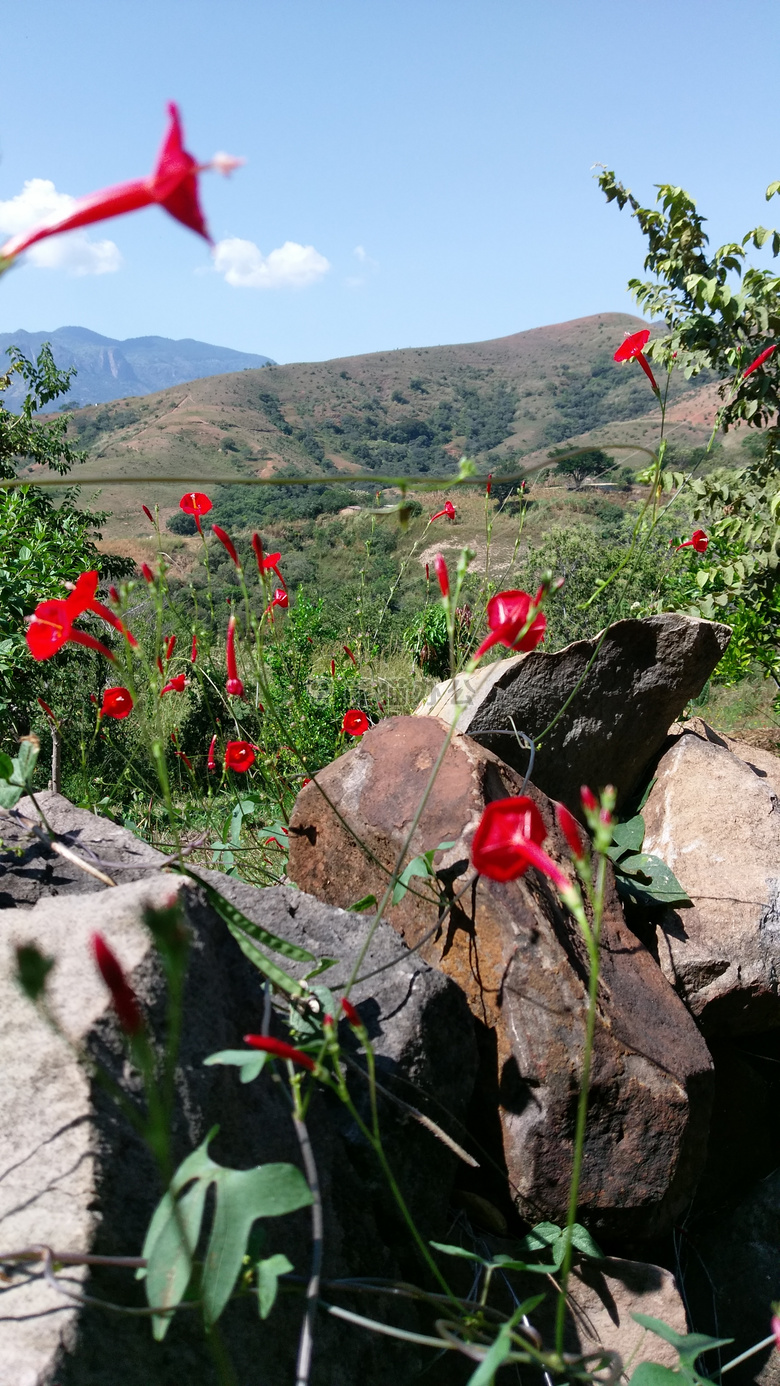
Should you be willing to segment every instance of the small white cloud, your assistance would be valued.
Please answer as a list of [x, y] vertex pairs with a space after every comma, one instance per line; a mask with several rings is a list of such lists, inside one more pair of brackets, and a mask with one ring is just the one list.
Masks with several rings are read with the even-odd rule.
[[354, 276], [345, 277], [344, 283], [347, 288], [355, 290], [363, 287], [367, 282], [369, 276], [378, 270], [378, 262], [370, 257], [362, 245], [358, 245], [353, 249], [353, 254], [361, 266], [364, 272]]
[[[81, 276], [117, 272], [123, 261], [115, 242], [108, 240], [93, 241], [85, 231], [79, 230], [48, 239], [32, 247], [27, 253], [28, 262], [40, 268], [64, 270], [73, 276]], [[13, 237], [36, 225], [54, 223], [67, 214], [75, 204], [76, 199], [67, 194], [58, 192], [50, 180], [36, 178], [25, 182], [22, 192], [5, 201], [0, 200], [0, 232]]]
[[369, 268], [374, 269], [378, 268], [378, 262], [368, 255], [365, 249], [361, 244], [354, 248], [353, 254], [358, 260], [362, 264]]
[[312, 247], [288, 241], [265, 257], [255, 243], [234, 236], [218, 242], [214, 250], [214, 266], [231, 286], [261, 289], [304, 288], [321, 279], [331, 268], [329, 261]]

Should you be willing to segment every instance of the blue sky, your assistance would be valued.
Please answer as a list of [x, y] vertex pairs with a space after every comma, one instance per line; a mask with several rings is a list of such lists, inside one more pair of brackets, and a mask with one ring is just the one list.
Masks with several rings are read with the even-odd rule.
[[[778, 118], [765, 56], [779, 51], [780, 6], [773, 0], [658, 0], [652, 5], [609, 0], [184, 0], [27, 0], [4, 16], [0, 164], [0, 230], [10, 230], [26, 182], [45, 179], [60, 194], [76, 195], [150, 171], [161, 138], [166, 100], [179, 101], [189, 150], [204, 161], [219, 149], [247, 157], [247, 165], [228, 180], [206, 174], [201, 195], [218, 252], [215, 266], [206, 245], [155, 207], [104, 225], [6, 276], [0, 286], [0, 331], [78, 324], [117, 338], [150, 334], [197, 338], [291, 362], [406, 346], [481, 340], [604, 310], [633, 311], [625, 281], [641, 271], [642, 239], [627, 215], [603, 204], [591, 166], [604, 162], [646, 200], [658, 181], [681, 183], [700, 201], [716, 243], [780, 218], [780, 203], [765, 204], [765, 185], [780, 177]], [[37, 183], [21, 209], [41, 198]]]

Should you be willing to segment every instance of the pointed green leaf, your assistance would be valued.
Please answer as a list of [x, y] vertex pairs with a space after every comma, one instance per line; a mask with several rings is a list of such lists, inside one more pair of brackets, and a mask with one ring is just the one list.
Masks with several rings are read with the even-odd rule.
[[641, 814], [637, 814], [627, 821], [615, 824], [613, 830], [613, 848], [617, 847], [624, 851], [639, 852], [641, 848], [645, 831], [645, 823]]
[[303, 1174], [293, 1165], [277, 1163], [246, 1170], [234, 1170], [216, 1167], [217, 1203], [203, 1271], [202, 1290], [205, 1318], [210, 1322], [217, 1321], [234, 1288], [242, 1263], [247, 1242], [252, 1225], [257, 1218], [283, 1215], [311, 1204], [312, 1196]]
[[439, 1243], [432, 1240], [429, 1244], [435, 1249], [444, 1254], [469, 1260], [485, 1266], [489, 1263], [482, 1257], [459, 1246]]
[[632, 1318], [638, 1323], [660, 1337], [674, 1347], [683, 1363], [692, 1365], [698, 1356], [707, 1351], [733, 1343], [733, 1339], [716, 1339], [703, 1334], [693, 1334], [681, 1335], [662, 1320], [640, 1313], [632, 1313]]
[[641, 1362], [631, 1376], [629, 1386], [680, 1386], [688, 1380], [678, 1370], [674, 1370], [656, 1363]]
[[258, 1303], [260, 1318], [264, 1321], [270, 1313], [276, 1298], [278, 1290], [278, 1280], [281, 1275], [288, 1274], [294, 1270], [292, 1263], [282, 1254], [277, 1254], [257, 1263], [255, 1268], [257, 1280]]
[[268, 1054], [263, 1052], [242, 1050], [224, 1050], [211, 1055], [203, 1060], [204, 1065], [209, 1066], [216, 1064], [233, 1065], [241, 1068], [240, 1081], [245, 1083], [251, 1082], [259, 1076], [269, 1058]]
[[604, 1254], [586, 1228], [579, 1224], [575, 1223], [572, 1229], [572, 1246], [581, 1254], [596, 1259], [603, 1259]]

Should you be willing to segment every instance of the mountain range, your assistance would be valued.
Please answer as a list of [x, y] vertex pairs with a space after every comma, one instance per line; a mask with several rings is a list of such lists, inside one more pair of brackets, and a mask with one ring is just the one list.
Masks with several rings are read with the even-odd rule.
[[[142, 396], [205, 377], [267, 366], [274, 363], [266, 356], [240, 352], [191, 339], [175, 340], [155, 335], [121, 340], [106, 337], [83, 327], [60, 327], [52, 332], [28, 332], [24, 330], [0, 334], [0, 360], [9, 346], [17, 346], [29, 358], [35, 356], [45, 342], [50, 342], [57, 367], [64, 369], [75, 365], [77, 370], [67, 402], [67, 407], [108, 402], [121, 398]], [[10, 410], [16, 410], [24, 397], [23, 384], [14, 382], [3, 398]]]

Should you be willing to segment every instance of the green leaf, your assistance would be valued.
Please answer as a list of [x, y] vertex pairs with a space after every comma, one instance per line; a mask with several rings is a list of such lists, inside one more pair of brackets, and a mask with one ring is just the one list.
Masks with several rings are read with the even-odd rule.
[[377, 907], [378, 902], [376, 896], [372, 894], [368, 894], [348, 908], [350, 912], [362, 913], [369, 909]]
[[433, 853], [429, 852], [421, 856], [417, 856], [410, 861], [398, 879], [394, 887], [391, 901], [392, 905], [398, 905], [403, 899], [407, 891], [410, 880], [414, 877], [425, 877], [429, 878], [433, 875], [432, 866]]
[[30, 783], [36, 765], [40, 750], [40, 745], [36, 736], [22, 737], [17, 757], [14, 762], [20, 780], [25, 786]]
[[204, 889], [209, 902], [231, 930], [239, 929], [261, 944], [292, 960], [304, 962], [317, 962], [315, 956], [307, 950], [278, 937], [247, 918], [241, 910], [193, 872], [187, 871]]
[[291, 1262], [282, 1254], [277, 1254], [258, 1262], [255, 1268], [257, 1280], [258, 1306], [261, 1320], [265, 1320], [270, 1313], [276, 1298], [278, 1290], [278, 1280], [280, 1276], [292, 1272], [294, 1268]]
[[621, 859], [616, 868], [616, 883], [619, 890], [630, 898], [632, 892], [649, 897], [650, 902], [671, 905], [692, 905], [690, 898], [669, 867], [656, 855], [644, 853], [637, 853]]
[[428, 1243], [435, 1249], [444, 1254], [469, 1260], [484, 1266], [490, 1264], [484, 1258], [459, 1246], [439, 1243], [435, 1241]]
[[23, 787], [19, 786], [15, 786], [6, 781], [0, 781], [0, 807], [7, 809], [13, 808], [18, 802], [24, 791]]
[[663, 1321], [653, 1317], [639, 1313], [632, 1313], [632, 1319], [673, 1346], [678, 1353], [683, 1364], [692, 1366], [695, 1361], [702, 1353], [732, 1343], [733, 1339], [716, 1339], [703, 1334], [693, 1334], [681, 1335]]
[[[239, 1275], [252, 1226], [258, 1218], [283, 1215], [309, 1205], [313, 1198], [301, 1171], [289, 1164], [269, 1164], [246, 1170], [233, 1170], [214, 1163], [206, 1151], [217, 1129], [182, 1163], [154, 1214], [144, 1244], [146, 1294], [149, 1304], [171, 1310], [180, 1303], [191, 1277], [192, 1253], [198, 1242], [207, 1192], [213, 1185], [216, 1203], [202, 1274], [200, 1288], [207, 1322], [216, 1322], [229, 1299]], [[164, 1337], [171, 1315], [154, 1315], [154, 1335], [159, 1340]]]
[[241, 1068], [240, 1082], [245, 1083], [253, 1081], [259, 1076], [270, 1056], [264, 1052], [241, 1050], [224, 1050], [208, 1056], [202, 1061], [206, 1067], [217, 1064], [228, 1065], [234, 1065]]
[[674, 1370], [656, 1363], [641, 1362], [631, 1376], [629, 1386], [678, 1386], [687, 1379], [683, 1377], [679, 1370]]
[[10, 756], [5, 753], [0, 752], [0, 779], [5, 780], [10, 780], [14, 772], [14, 763]]
[[579, 1224], [575, 1223], [572, 1229], [572, 1245], [574, 1249], [583, 1255], [596, 1259], [603, 1259], [604, 1254], [586, 1228]]
[[517, 1306], [509, 1321], [502, 1325], [490, 1349], [476, 1370], [469, 1379], [468, 1386], [494, 1386], [496, 1373], [503, 1363], [510, 1359], [516, 1350], [512, 1337], [512, 1331], [517, 1323], [529, 1312], [529, 1305], [536, 1306], [540, 1301], [539, 1297], [533, 1297], [533, 1299]]
[[613, 845], [610, 851], [610, 855], [617, 847], [620, 853], [627, 851], [638, 852], [641, 848], [645, 831], [645, 823], [641, 814], [637, 814], [624, 822], [615, 824], [613, 830]]

